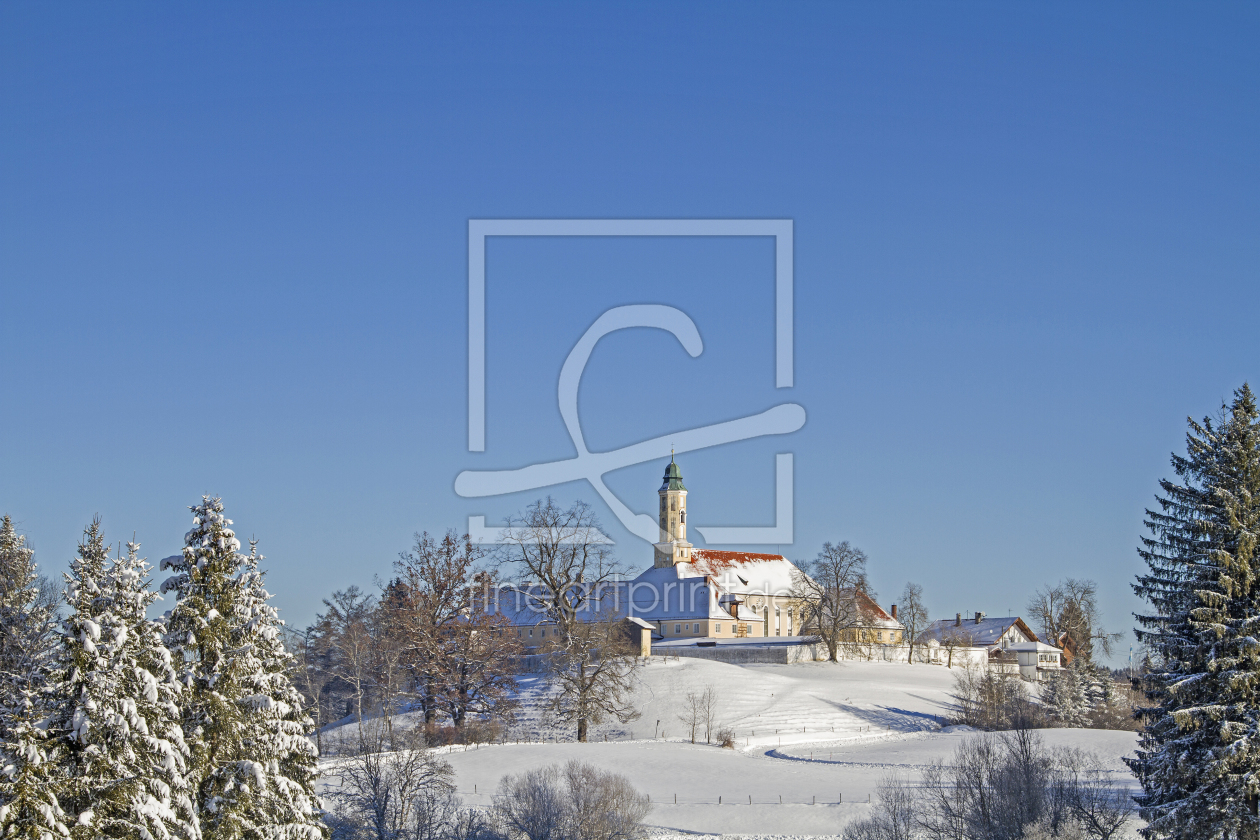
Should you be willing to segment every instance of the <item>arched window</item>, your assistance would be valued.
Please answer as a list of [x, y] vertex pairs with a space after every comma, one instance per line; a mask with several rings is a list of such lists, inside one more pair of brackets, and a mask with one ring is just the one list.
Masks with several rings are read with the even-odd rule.
[[685, 525], [685, 509], [680, 512], [680, 522]]

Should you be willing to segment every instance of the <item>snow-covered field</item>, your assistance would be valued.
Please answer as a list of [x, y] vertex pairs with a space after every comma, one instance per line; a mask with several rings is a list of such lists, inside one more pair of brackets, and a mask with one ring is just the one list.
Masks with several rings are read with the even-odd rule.
[[[784, 837], [834, 835], [846, 822], [869, 813], [868, 802], [885, 774], [895, 770], [913, 778], [929, 761], [947, 759], [966, 732], [937, 724], [951, 713], [952, 673], [939, 666], [892, 663], [806, 663], [791, 665], [734, 665], [695, 659], [655, 660], [640, 670], [636, 702], [643, 715], [632, 723], [595, 726], [590, 743], [580, 745], [548, 716], [540, 681], [524, 682], [522, 718], [513, 735], [531, 742], [451, 749], [448, 759], [456, 770], [460, 793], [468, 804], [488, 805], [502, 775], [577, 758], [626, 775], [636, 787], [650, 794], [654, 807], [647, 821], [669, 837], [671, 832]], [[686, 694], [708, 687], [718, 693], [718, 723], [736, 730], [737, 750], [684, 742], [684, 725], [677, 717]], [[1137, 736], [1131, 732], [1056, 729], [1043, 732], [1046, 744], [1088, 748], [1105, 757], [1119, 784], [1136, 785], [1120, 758], [1132, 752]]]

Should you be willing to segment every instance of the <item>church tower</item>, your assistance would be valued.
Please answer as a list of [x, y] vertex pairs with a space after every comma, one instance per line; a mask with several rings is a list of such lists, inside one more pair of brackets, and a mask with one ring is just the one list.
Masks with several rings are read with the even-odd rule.
[[692, 545], [686, 540], [687, 491], [683, 483], [680, 470], [671, 453], [671, 461], [666, 469], [663, 482], [658, 493], [660, 500], [659, 524], [660, 540], [654, 547], [655, 567], [666, 567], [691, 560]]

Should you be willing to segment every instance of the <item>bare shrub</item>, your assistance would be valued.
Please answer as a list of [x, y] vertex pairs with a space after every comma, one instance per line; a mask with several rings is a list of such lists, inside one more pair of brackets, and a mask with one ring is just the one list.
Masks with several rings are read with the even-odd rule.
[[506, 836], [502, 833], [490, 814], [475, 808], [468, 808], [459, 811], [453, 819], [447, 834], [448, 840], [506, 840]]
[[495, 798], [495, 808], [503, 827], [510, 837], [528, 840], [631, 840], [642, 835], [642, 821], [651, 808], [646, 796], [636, 791], [626, 778], [579, 761], [571, 761], [563, 766], [553, 765], [503, 777]]
[[559, 836], [565, 818], [566, 804], [559, 786], [559, 768], [552, 765], [530, 770], [518, 775], [507, 775], [500, 781], [499, 790], [495, 797], [495, 809], [503, 825], [511, 836], [524, 838], [528, 840], [553, 840]]
[[914, 840], [922, 835], [919, 830], [919, 809], [911, 787], [904, 778], [896, 773], [885, 776], [878, 790], [875, 811], [872, 816], [849, 824], [841, 836], [843, 840]]
[[985, 734], [965, 740], [947, 763], [940, 760], [926, 768], [920, 797], [902, 777], [889, 776], [882, 782], [872, 815], [845, 828], [844, 840], [1039, 840], [1058, 837], [1062, 840], [1112, 840], [1122, 833], [1133, 812], [1126, 791], [1113, 787], [1097, 756], [1077, 750], [1048, 751], [1035, 731], [1020, 729], [999, 734]]
[[426, 742], [431, 746], [447, 746], [455, 744], [476, 744], [495, 743], [503, 737], [504, 727], [501, 722], [494, 720], [485, 720], [467, 719], [462, 727], [435, 724], [424, 728]]
[[573, 840], [619, 840], [639, 836], [641, 822], [650, 809], [646, 796], [638, 793], [624, 776], [601, 770], [589, 764], [571, 760], [565, 766], [563, 772], [568, 794], [568, 817], [565, 834]]
[[728, 749], [735, 749], [735, 734], [733, 730], [724, 726], [718, 730], [716, 735], [716, 739], [720, 747]]
[[1061, 750], [1057, 756], [1061, 775], [1062, 798], [1076, 823], [1080, 825], [1087, 837], [1109, 840], [1119, 835], [1131, 817], [1133, 807], [1131, 798], [1126, 790], [1115, 788], [1097, 755], [1077, 749]]
[[370, 737], [359, 753], [342, 761], [334, 771], [341, 784], [327, 795], [333, 806], [330, 825], [337, 840], [393, 840], [404, 837], [414, 840], [442, 840], [459, 807], [459, 800], [455, 797], [454, 770], [425, 746], [418, 732], [393, 733], [409, 741], [401, 750], [385, 751], [387, 735], [378, 721], [364, 726], [364, 735]]
[[955, 686], [954, 695], [960, 711], [954, 722], [988, 730], [1038, 727], [1044, 725], [1044, 714], [1038, 706], [1030, 700], [1024, 683], [1014, 674], [992, 670], [968, 662], [955, 673]]

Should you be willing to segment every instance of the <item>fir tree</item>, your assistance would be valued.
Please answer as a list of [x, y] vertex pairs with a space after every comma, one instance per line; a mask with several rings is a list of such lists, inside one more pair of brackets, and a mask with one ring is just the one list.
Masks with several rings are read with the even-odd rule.
[[1186, 457], [1173, 455], [1172, 464], [1181, 482], [1161, 481], [1160, 511], [1147, 511], [1150, 534], [1139, 551], [1149, 568], [1133, 588], [1154, 607], [1151, 614], [1138, 616], [1137, 636], [1154, 655], [1145, 688], [1156, 704], [1139, 712], [1145, 724], [1137, 757], [1129, 761], [1145, 792], [1138, 798], [1147, 836], [1207, 840], [1257, 837], [1256, 802], [1260, 789], [1257, 718], [1260, 714], [1260, 647], [1255, 638], [1260, 621], [1260, 589], [1257, 585], [1256, 535], [1260, 528], [1260, 428], [1255, 397], [1245, 384], [1218, 421], [1190, 422]]
[[176, 593], [178, 599], [167, 620], [167, 645], [183, 667], [182, 681], [186, 687], [183, 709], [184, 732], [190, 748], [189, 777], [193, 785], [203, 836], [211, 840], [236, 840], [240, 838], [319, 838], [322, 834], [311, 790], [314, 774], [314, 746], [297, 747], [304, 720], [298, 709], [299, 699], [286, 679], [267, 669], [282, 667], [283, 660], [273, 655], [270, 641], [279, 646], [275, 615], [268, 605], [257, 575], [258, 554], [243, 555], [220, 499], [203, 497], [202, 504], [189, 508], [195, 516], [181, 555], [164, 560], [162, 565], [176, 573], [161, 586], [163, 591]]
[[71, 833], [74, 838], [138, 838], [157, 840], [198, 837], [197, 820], [184, 774], [187, 752], [180, 723], [178, 702], [181, 687], [158, 625], [146, 618], [146, 609], [158, 596], [147, 588], [148, 564], [138, 556], [138, 544], [128, 543], [126, 556], [109, 562], [98, 519], [89, 526], [66, 578], [66, 598], [73, 611], [65, 623], [62, 654], [67, 680], [60, 693], [69, 700], [68, 717], [54, 724], [65, 741], [64, 756], [69, 779], [61, 804], [78, 817]]
[[0, 737], [7, 733], [4, 711], [24, 706], [24, 693], [29, 687], [46, 682], [41, 671], [47, 664], [51, 638], [55, 629], [55, 614], [42, 589], [43, 579], [38, 573], [34, 558], [34, 551], [26, 545], [24, 536], [17, 534], [10, 517], [6, 515], [0, 518]]
[[27, 688], [21, 691], [17, 706], [8, 710], [9, 730], [0, 745], [0, 834], [6, 840], [52, 840], [69, 836], [70, 819], [60, 806], [59, 795], [64, 789], [65, 777], [61, 766], [58, 742], [48, 734], [49, 719], [43, 714], [48, 700], [44, 692]]
[[1088, 689], [1091, 676], [1088, 667], [1083, 665], [1082, 660], [1077, 658], [1067, 667], [1058, 672], [1044, 687], [1042, 702], [1051, 715], [1065, 727], [1083, 727], [1088, 725], [1088, 717], [1091, 706], [1088, 694]]
[[45, 840], [68, 835], [67, 817], [57, 800], [63, 784], [57, 741], [49, 736], [50, 713], [57, 704], [59, 680], [47, 652], [53, 614], [41, 592], [41, 580], [25, 538], [17, 533], [8, 515], [0, 521], [0, 837]]
[[294, 661], [282, 641], [282, 624], [265, 588], [256, 544], [251, 542], [251, 551], [244, 559], [237, 616], [235, 646], [244, 663], [244, 694], [240, 701], [245, 710], [244, 725], [247, 740], [252, 746], [256, 789], [248, 822], [271, 827], [266, 836], [314, 839], [322, 837], [321, 809], [314, 790], [318, 774], [316, 745], [305, 735], [314, 725], [303, 709], [303, 699], [289, 677]]

